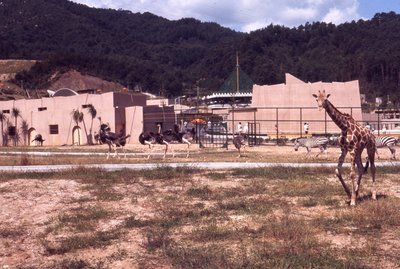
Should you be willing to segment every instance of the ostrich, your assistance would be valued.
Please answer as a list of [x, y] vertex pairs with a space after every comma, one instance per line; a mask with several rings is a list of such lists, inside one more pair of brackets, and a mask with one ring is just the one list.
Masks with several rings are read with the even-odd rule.
[[179, 132], [179, 126], [175, 124], [174, 126], [175, 130], [176, 134], [177, 132], [178, 141], [181, 143], [187, 144], [187, 154], [186, 158], [188, 158], [190, 153], [190, 147], [191, 143], [195, 138], [196, 133], [195, 128], [189, 129], [182, 132]]
[[235, 135], [235, 137], [233, 139], [233, 143], [236, 148], [236, 150], [237, 148], [239, 153], [238, 158], [241, 157], [242, 157], [241, 152], [241, 148], [243, 145], [243, 150], [244, 152], [247, 141], [247, 135], [245, 134], [237, 134], [239, 135]]
[[44, 143], [45, 139], [44, 140], [41, 134], [37, 134], [32, 141], [33, 143], [35, 140], [37, 146], [38, 145], [43, 146], [43, 141]]
[[[164, 140], [169, 143], [179, 143], [186, 144], [187, 146], [187, 153], [186, 158], [188, 158], [190, 153], [190, 146], [195, 137], [195, 128], [183, 131], [180, 131], [179, 125], [175, 124], [174, 125], [174, 129], [172, 130], [170, 129], [163, 132], [162, 135]], [[171, 147], [172, 153], [174, 158], [175, 154], [173, 148]]]
[[114, 157], [119, 157], [118, 154], [117, 147], [121, 147], [125, 157], [126, 159], [126, 153], [124, 147], [126, 144], [126, 139], [130, 137], [130, 135], [125, 136], [122, 130], [117, 134], [111, 131], [110, 127], [106, 124], [101, 124], [99, 133], [99, 137], [100, 141], [104, 144], [106, 144], [109, 146], [109, 150], [107, 155], [107, 159], [108, 159], [111, 151], [111, 148], [115, 146], [115, 150]]
[[164, 140], [163, 134], [160, 133], [161, 127], [161, 125], [157, 124], [159, 131], [158, 133], [148, 132], [142, 132], [139, 136], [139, 142], [143, 145], [148, 145], [149, 147], [149, 153], [147, 158], [149, 159], [152, 151], [153, 149], [153, 145], [155, 144], [159, 144], [164, 145], [167, 147], [165, 149], [163, 158], [165, 158], [167, 153], [169, 144], [168, 142]]

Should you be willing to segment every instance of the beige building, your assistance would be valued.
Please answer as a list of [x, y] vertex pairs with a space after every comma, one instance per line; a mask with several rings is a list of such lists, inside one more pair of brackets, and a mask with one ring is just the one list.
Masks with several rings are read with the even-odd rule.
[[339, 133], [339, 129], [325, 112], [324, 110], [318, 111], [315, 99], [312, 95], [316, 93], [320, 90], [324, 90], [332, 96], [328, 97], [332, 104], [342, 112], [350, 114], [358, 121], [362, 121], [361, 105], [359, 87], [358, 81], [340, 82], [326, 82], [306, 83], [289, 74], [286, 74], [286, 83], [274, 85], [254, 85], [251, 108], [242, 109], [238, 108], [230, 111], [227, 121], [230, 127], [236, 126], [239, 121], [243, 123], [246, 122], [256, 123], [257, 133], [266, 134], [271, 136], [280, 135], [290, 137], [305, 135], [304, 123], [308, 123], [308, 134]]
[[[19, 134], [19, 145], [27, 144], [32, 145], [32, 141], [36, 134], [41, 134], [45, 140], [45, 145], [77, 145], [86, 144], [88, 140], [86, 134], [95, 134], [99, 131], [100, 122], [109, 124], [112, 131], [117, 132], [124, 128], [126, 134], [132, 135], [127, 141], [129, 143], [137, 143], [137, 138], [143, 129], [143, 108], [146, 104], [146, 96], [139, 93], [108, 92], [103, 94], [73, 94], [70, 96], [56, 96], [38, 99], [28, 99], [4, 101], [0, 102], [0, 109], [6, 117], [6, 121], [3, 122], [5, 134], [15, 124], [15, 120], [12, 115], [13, 108], [17, 108], [20, 112], [20, 116], [17, 120], [17, 130]], [[75, 123], [72, 116], [72, 110], [78, 110], [84, 114], [84, 122]], [[96, 117], [92, 119], [87, 108], [91, 103], [97, 111]], [[21, 127], [24, 120], [27, 124], [27, 135], [24, 137]], [[12, 140], [12, 136], [8, 136], [8, 140]], [[7, 144], [12, 145], [11, 141]]]

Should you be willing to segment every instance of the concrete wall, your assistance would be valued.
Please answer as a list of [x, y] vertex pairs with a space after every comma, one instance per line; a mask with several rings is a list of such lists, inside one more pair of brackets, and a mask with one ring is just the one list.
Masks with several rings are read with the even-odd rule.
[[[320, 111], [317, 108], [317, 104], [315, 98], [311, 95], [318, 92], [318, 90], [324, 90], [331, 95], [329, 99], [333, 105], [337, 107], [341, 112], [351, 114], [354, 119], [362, 123], [361, 105], [358, 81], [325, 83], [327, 82], [306, 83], [289, 74], [286, 74], [286, 83], [275, 85], [253, 85], [253, 94], [251, 107], [257, 108], [256, 117], [258, 123], [260, 123], [261, 132], [272, 135], [276, 134], [276, 121], [278, 118], [278, 124], [279, 134], [283, 135], [294, 136], [299, 135], [302, 131], [303, 122], [309, 122], [309, 134], [314, 133], [338, 133], [339, 129], [331, 120], [324, 110]], [[249, 121], [254, 122], [254, 115], [245, 110], [242, 111], [238, 110], [235, 113], [235, 122], [239, 121], [244, 122]], [[232, 119], [230, 114], [229, 121]]]
[[[64, 97], [62, 96], [37, 99], [29, 99], [6, 101], [0, 102], [0, 110], [4, 112], [10, 111], [10, 114], [5, 114], [12, 125], [14, 125], [14, 120], [11, 115], [13, 107], [18, 108], [21, 112], [21, 116], [18, 120], [17, 130], [21, 133], [21, 124], [22, 120], [26, 120], [29, 126], [30, 134], [29, 141], [31, 141], [36, 133], [40, 133], [45, 140], [44, 145], [70, 145], [77, 142], [77, 132], [73, 130], [80, 129], [81, 144], [87, 144], [87, 139], [84, 124], [80, 122], [77, 127], [72, 118], [72, 111], [77, 109], [84, 113], [84, 118], [87, 134], [92, 128], [92, 134], [98, 132], [100, 124], [99, 117], [103, 123], [108, 123], [113, 131], [117, 132], [122, 128], [126, 128], [127, 122], [130, 125], [141, 125], [142, 117], [142, 112], [141, 107], [136, 114], [132, 114], [136, 106], [144, 106], [146, 101], [144, 96], [134, 95], [123, 93], [108, 92], [103, 94], [86, 94]], [[97, 116], [93, 120], [84, 105], [92, 104], [97, 111]], [[58, 125], [58, 134], [50, 134], [50, 125]], [[3, 127], [6, 128], [6, 122]]]

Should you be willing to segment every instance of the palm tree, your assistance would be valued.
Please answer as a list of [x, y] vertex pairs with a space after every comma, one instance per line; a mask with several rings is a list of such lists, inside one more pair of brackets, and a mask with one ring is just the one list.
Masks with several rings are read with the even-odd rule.
[[17, 121], [18, 117], [22, 116], [21, 115], [21, 111], [18, 108], [14, 107], [13, 108], [11, 114], [14, 119], [15, 125], [14, 124], [15, 129], [14, 140], [14, 146], [18, 145], [17, 144], [17, 136], [18, 132], [17, 125]]
[[21, 126], [21, 130], [23, 137], [25, 147], [27, 145], [27, 141], [29, 130], [29, 126], [27, 121], [26, 120], [22, 120]]
[[93, 105], [89, 103], [87, 108], [89, 113], [91, 117], [91, 124], [90, 126], [88, 140], [89, 144], [93, 144], [92, 133], [93, 121], [94, 119], [97, 115], [97, 111]]
[[[79, 122], [82, 122], [83, 118], [83, 113], [78, 110], [80, 109], [73, 109], [72, 114], [71, 112], [72, 116], [72, 117], [77, 127], [79, 127]], [[78, 141], [80, 141], [80, 132], [78, 132]]]
[[7, 119], [7, 116], [1, 111], [0, 110], [0, 115], [1, 129], [2, 145], [3, 146], [7, 145], [6, 144], [6, 141], [4, 133], [4, 123]]
[[[78, 125], [79, 127], [79, 122], [82, 122], [84, 127], [84, 132], [85, 130], [86, 137], [88, 137], [86, 125], [84, 119], [84, 113], [80, 111], [78, 110], [80, 109], [73, 109], [72, 114], [73, 119], [75, 122], [77, 127]], [[80, 142], [80, 137], [78, 137], [78, 138]], [[79, 136], [79, 133], [78, 134]]]

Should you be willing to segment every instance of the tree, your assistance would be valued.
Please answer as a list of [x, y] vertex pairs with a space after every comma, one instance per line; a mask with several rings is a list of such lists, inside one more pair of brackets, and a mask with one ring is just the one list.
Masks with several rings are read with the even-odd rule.
[[24, 143], [25, 147], [27, 145], [27, 141], [29, 130], [29, 126], [27, 121], [26, 120], [22, 120], [21, 125], [21, 132], [23, 136]]
[[91, 122], [89, 131], [88, 142], [91, 146], [93, 144], [92, 129], [93, 125], [93, 121], [94, 119], [97, 115], [97, 111], [93, 105], [92, 104], [88, 104], [88, 107], [87, 107], [89, 115], [91, 116]]
[[18, 117], [21, 117], [21, 112], [18, 108], [14, 107], [13, 108], [11, 114], [14, 119], [15, 134], [14, 135], [14, 146], [18, 145], [17, 144], [18, 138], [18, 131], [17, 127]]
[[7, 139], [4, 133], [4, 123], [7, 119], [7, 117], [1, 110], [0, 113], [0, 117], [1, 129], [2, 145], [3, 146], [5, 146], [7, 143]]
[[[76, 126], [79, 127], [79, 123], [83, 121], [83, 113], [78, 110], [80, 109], [73, 109], [73, 110], [71, 114]], [[78, 132], [78, 141], [80, 141], [80, 132]]]

